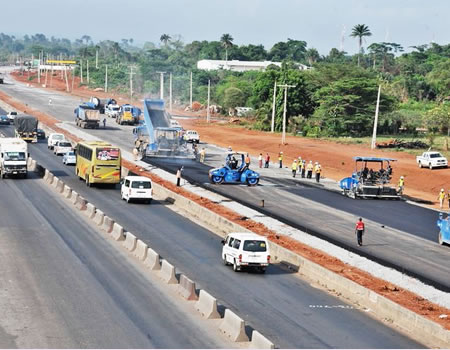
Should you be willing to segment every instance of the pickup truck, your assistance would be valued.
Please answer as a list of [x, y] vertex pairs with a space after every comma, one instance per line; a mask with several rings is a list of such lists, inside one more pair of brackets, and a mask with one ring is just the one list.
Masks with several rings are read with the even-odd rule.
[[428, 152], [424, 152], [421, 156], [417, 156], [416, 159], [417, 165], [418, 163], [419, 168], [426, 167], [430, 169], [441, 167], [447, 168], [448, 163], [447, 159], [438, 152], [432, 151], [426, 151]]

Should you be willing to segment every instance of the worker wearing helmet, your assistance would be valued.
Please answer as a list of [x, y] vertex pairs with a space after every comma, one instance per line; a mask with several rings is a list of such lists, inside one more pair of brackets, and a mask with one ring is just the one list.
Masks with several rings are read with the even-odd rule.
[[292, 164], [291, 167], [292, 171], [292, 175], [295, 179], [295, 177], [297, 170], [297, 159], [295, 159]]
[[403, 194], [404, 186], [404, 176], [401, 176], [398, 183], [398, 194], [401, 195]]
[[438, 196], [439, 201], [440, 205], [440, 209], [443, 209], [443, 206], [444, 200], [446, 196], [444, 189], [442, 188]]
[[321, 166], [317, 161], [314, 169], [315, 174], [316, 182], [319, 183], [321, 175]]
[[312, 178], [312, 175], [314, 167], [312, 161], [308, 161], [310, 162], [308, 163], [306, 168], [307, 174], [307, 178], [310, 179]]

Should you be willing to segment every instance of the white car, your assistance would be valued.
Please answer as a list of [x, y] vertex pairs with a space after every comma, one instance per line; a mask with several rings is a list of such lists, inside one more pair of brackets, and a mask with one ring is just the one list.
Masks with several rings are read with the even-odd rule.
[[239, 271], [244, 267], [252, 268], [264, 273], [270, 262], [270, 252], [267, 238], [253, 233], [230, 233], [222, 242], [223, 246], [222, 253], [222, 259], [225, 265], [233, 265], [233, 271]]
[[63, 157], [63, 164], [68, 165], [76, 165], [76, 155], [74, 151], [69, 151], [71, 152], [66, 152]]
[[150, 204], [152, 200], [152, 183], [150, 179], [146, 177], [138, 176], [126, 176], [123, 181], [121, 187], [121, 198], [129, 203], [129, 202], [133, 200], [138, 201], [143, 201]]
[[186, 142], [199, 143], [200, 141], [199, 135], [197, 131], [193, 130], [187, 130], [184, 135], [184, 138]]
[[65, 140], [65, 136], [63, 134], [59, 133], [51, 133], [48, 137], [48, 149], [53, 149], [56, 143], [56, 142]]
[[7, 115], [8, 119], [12, 122], [14, 121], [15, 117], [17, 117], [17, 112], [12, 111], [11, 113], [10, 111]]
[[72, 144], [68, 141], [64, 140], [62, 141], [57, 141], [54, 147], [53, 153], [56, 155], [59, 155], [64, 154], [68, 152], [73, 151]]

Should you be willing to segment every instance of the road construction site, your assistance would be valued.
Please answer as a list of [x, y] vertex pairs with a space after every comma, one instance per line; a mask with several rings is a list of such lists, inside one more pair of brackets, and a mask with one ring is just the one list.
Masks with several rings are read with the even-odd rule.
[[[239, 203], [244, 204], [259, 211], [269, 217], [277, 219], [292, 226], [314, 234], [319, 237], [324, 238], [339, 245], [355, 251], [354, 243], [354, 238], [352, 234], [352, 227], [355, 216], [361, 215], [353, 212], [362, 209], [353, 206], [348, 202], [344, 205], [340, 207], [336, 207], [335, 202], [342, 202], [342, 197], [335, 193], [313, 186], [289, 179], [288, 175], [281, 173], [270, 176], [270, 173], [264, 176], [264, 182], [253, 192], [254, 188], [250, 189], [242, 186], [210, 186], [205, 179], [205, 175], [210, 167], [222, 162], [224, 150], [218, 148], [212, 145], [208, 145], [207, 158], [207, 165], [201, 165], [197, 163], [190, 162], [182, 163], [185, 167], [184, 177], [191, 182], [216, 193], [223, 194]], [[418, 275], [422, 280], [431, 284], [447, 292], [446, 278], [445, 278], [447, 271], [441, 269], [441, 276], [439, 277], [439, 270], [442, 266], [438, 268], [439, 260], [447, 257], [445, 249], [441, 250], [433, 241], [431, 235], [427, 236], [421, 237], [420, 230], [414, 230], [414, 224], [409, 228], [411, 232], [402, 229], [408, 229], [408, 225], [403, 225], [391, 215], [387, 220], [388, 224], [380, 218], [383, 215], [379, 215], [367, 216], [370, 220], [369, 225], [371, 232], [376, 232], [373, 237], [367, 237], [367, 247], [370, 252], [369, 256], [373, 258], [372, 254], [380, 250], [384, 254], [401, 261], [400, 263], [390, 265], [401, 269], [400, 264], [404, 264], [406, 271], [413, 275]], [[14, 90], [16, 98], [26, 100], [29, 106], [40, 109], [54, 116], [63, 121], [59, 126], [64, 129], [83, 138], [100, 138], [111, 141], [125, 149], [130, 148], [132, 138], [129, 127], [112, 127], [108, 125], [106, 130], [93, 130], [88, 133], [78, 131], [71, 120], [71, 114], [66, 112], [72, 108], [67, 104], [70, 98], [66, 96], [52, 97], [53, 101], [52, 106], [45, 106], [46, 92], [38, 92], [35, 88], [31, 92], [27, 91], [26, 87], [14, 87], [18, 90]], [[123, 220], [130, 226], [129, 230], [133, 232], [146, 232], [153, 223], [155, 218], [142, 226], [134, 226], [144, 217], [148, 216], [150, 211], [155, 211], [152, 206], [151, 210], [140, 213], [141, 208], [137, 209], [136, 220], [130, 220], [130, 212], [126, 214], [119, 209], [113, 209], [118, 206], [111, 204], [111, 207], [101, 208], [108, 202], [112, 202], [114, 194], [117, 196], [117, 191], [107, 189], [95, 190], [88, 189], [78, 182], [70, 179], [72, 177], [76, 180], [73, 174], [67, 173], [67, 168], [63, 167], [61, 162], [58, 159], [58, 167], [54, 158], [48, 156], [48, 152], [44, 149], [45, 145], [40, 144], [32, 148], [32, 156], [40, 162], [52, 169], [54, 174], [64, 179], [66, 183], [68, 182], [80, 191], [86, 198], [93, 199], [97, 206], [118, 220]], [[292, 305], [285, 308], [275, 305], [273, 310], [263, 317], [259, 314], [252, 317], [250, 310], [241, 305], [238, 310], [250, 315], [249, 322], [253, 326], [274, 341], [277, 346], [286, 347], [305, 347], [295, 342], [299, 340], [291, 338], [294, 332], [298, 332], [298, 324], [290, 330], [286, 330], [286, 334], [272, 335], [273, 329], [262, 324], [261, 320], [271, 316], [275, 311], [282, 318], [290, 314], [289, 309]], [[196, 281], [202, 281], [206, 284], [205, 277], [208, 281], [213, 280], [217, 282], [222, 278], [216, 271], [211, 272], [207, 275], [205, 269], [209, 269], [210, 261], [206, 263], [205, 259], [212, 259], [212, 255], [220, 255], [215, 253], [210, 255], [207, 252], [197, 264], [188, 268], [192, 274], [197, 276]], [[184, 254], [183, 249], [185, 249], [180, 242], [180, 248], [174, 249], [173, 244], [183, 234], [175, 229], [174, 237], [161, 237], [160, 231], [155, 237], [152, 237], [152, 247], [157, 240], [168, 239], [157, 249], [165, 256], [173, 256], [175, 252]], [[433, 251], [433, 257], [438, 259], [432, 263], [425, 255], [423, 260], [419, 265], [417, 257], [411, 259], [411, 248], [415, 252], [420, 253], [420, 250]], [[164, 162], [160, 160], [151, 160], [150, 163], [159, 167], [173, 172], [176, 168], [180, 166], [180, 162]], [[296, 296], [300, 295], [304, 296], [303, 292], [298, 292], [298, 282], [294, 282], [295, 287], [288, 298], [297, 302]], [[336, 345], [331, 342], [318, 345], [314, 343], [308, 343], [307, 347], [315, 347], [342, 346], [342, 344]], [[286, 275], [286, 278], [293, 278], [290, 272], [286, 272], [284, 268], [278, 267], [279, 271], [271, 273], [277, 275]], [[312, 229], [305, 226], [307, 220], [310, 226], [313, 218], [318, 218], [317, 223], [312, 223], [313, 226], [320, 227], [320, 230]], [[254, 290], [250, 292], [253, 293], [261, 292], [260, 289], [268, 289], [264, 282], [264, 287], [256, 285]], [[389, 264], [383, 254], [381, 258], [375, 256], [375, 260], [378, 260], [388, 266]], [[261, 302], [266, 303], [268, 299], [272, 300], [273, 296], [266, 295], [266, 296], [261, 295]], [[286, 284], [286, 281], [278, 281], [277, 286], [277, 293], [279, 293], [280, 286]], [[325, 304], [309, 300], [309, 308], [313, 305], [323, 305]], [[227, 295], [225, 299], [233, 299], [231, 303], [235, 303], [237, 299], [240, 299], [239, 295], [232, 298]], [[399, 204], [405, 206], [409, 204], [405, 203], [392, 202], [386, 202], [393, 206]], [[408, 254], [402, 253], [406, 241], [408, 245]], [[186, 260], [181, 262], [176, 266], [183, 266], [183, 272], [187, 264]], [[212, 294], [217, 295], [223, 289], [216, 284], [217, 293]], [[166, 222], [160, 222], [159, 228], [167, 226]], [[289, 216], [298, 220], [289, 223]], [[262, 208], [260, 203], [263, 198], [265, 202], [264, 208]], [[107, 193], [113, 197], [105, 198], [101, 197]], [[368, 213], [374, 211], [370, 207], [365, 209]], [[240, 297], [245, 300], [246, 305], [248, 305], [248, 299], [243, 298], [244, 294]], [[333, 216], [329, 216], [324, 219], [324, 215], [329, 215], [331, 211]], [[394, 208], [388, 206], [386, 213]], [[245, 282], [247, 284], [249, 276], [245, 276]], [[436, 273], [438, 277], [428, 277]], [[414, 207], [416, 209], [426, 211], [422, 208]], [[170, 220], [173, 224], [173, 212]], [[171, 259], [182, 259], [177, 256]], [[274, 289], [267, 293], [275, 293]], [[272, 320], [278, 324], [280, 320]], [[409, 207], [405, 207], [404, 211], [409, 210]], [[340, 233], [341, 237], [337, 236], [336, 232]], [[194, 239], [190, 234], [188, 239]], [[312, 331], [308, 328], [306, 334]], [[153, 168], [145, 165], [141, 165], [144, 167]], [[320, 338], [318, 333], [316, 341]], [[11, 85], [6, 88], [10, 88], [14, 89]], [[192, 256], [189, 256], [189, 260], [192, 260]], [[422, 266], [428, 262], [428, 266]], [[379, 345], [371, 345], [375, 348]], [[369, 203], [369, 201], [365, 201], [364, 204]], [[326, 236], [330, 234], [332, 231], [332, 236]], [[173, 228], [166, 230], [173, 231]], [[301, 309], [296, 311], [301, 313]], [[291, 339], [289, 343], [286, 339]], [[392, 344], [387, 346], [397, 346]], [[345, 198], [345, 200], [352, 201], [349, 199]], [[230, 293], [227, 289], [226, 294]], [[271, 274], [269, 270], [267, 275]], [[256, 276], [250, 276], [251, 279]], [[18, 92], [20, 96], [16, 96]], [[62, 101], [58, 101], [60, 97]], [[426, 249], [422, 249], [425, 245]], [[211, 276], [215, 273], [215, 277]], [[373, 206], [377, 207], [374, 203]], [[345, 346], [351, 346], [347, 344]]]

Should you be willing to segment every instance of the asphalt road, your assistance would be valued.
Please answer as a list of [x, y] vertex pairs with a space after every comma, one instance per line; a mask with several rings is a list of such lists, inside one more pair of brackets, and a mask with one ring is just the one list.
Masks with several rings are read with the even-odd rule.
[[132, 265], [129, 259], [113, 247], [81, 217], [62, 202], [63, 198], [33, 174], [27, 179], [3, 179], [0, 183], [0, 348], [216, 348], [233, 346], [218, 333], [205, 329], [203, 321], [196, 319], [169, 296]]
[[[63, 165], [60, 157], [56, 157], [48, 150], [45, 143], [38, 143], [30, 146], [32, 157], [59, 177], [71, 187], [119, 223], [142, 239], [197, 283], [197, 287], [204, 288], [217, 298], [220, 303], [236, 312], [247, 321], [249, 325], [258, 330], [281, 348], [414, 348], [422, 346], [371, 317], [369, 312], [359, 310], [332, 296], [311, 286], [296, 275], [277, 265], [272, 265], [264, 275], [244, 272], [235, 274], [230, 267], [223, 266], [220, 258], [221, 246], [219, 237], [174, 212], [157, 201], [150, 205], [128, 204], [120, 200], [119, 188], [89, 188], [75, 177], [73, 167]], [[7, 134], [12, 134], [12, 127], [7, 127], [2, 130]]]

